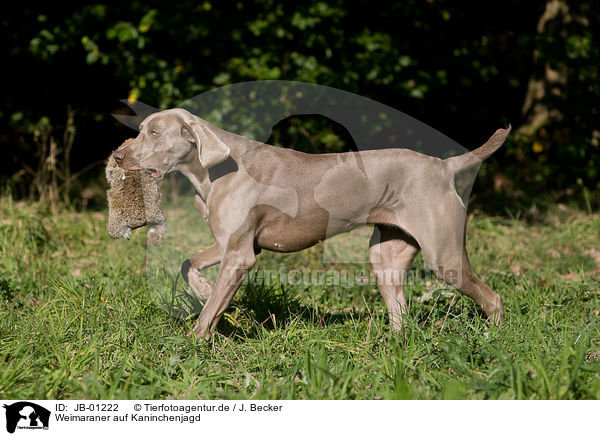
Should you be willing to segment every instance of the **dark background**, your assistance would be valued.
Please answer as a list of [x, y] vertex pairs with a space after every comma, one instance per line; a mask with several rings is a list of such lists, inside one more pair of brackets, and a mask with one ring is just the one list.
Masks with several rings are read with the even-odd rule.
[[[0, 114], [0, 146], [6, 151], [0, 163], [1, 189], [19, 199], [60, 201], [76, 207], [103, 206], [102, 162], [133, 130], [119, 124], [110, 113], [129, 113], [121, 99], [137, 100], [162, 109], [173, 107], [201, 92], [241, 81], [271, 79], [303, 81], [336, 87], [379, 101], [419, 119], [468, 148], [476, 148], [498, 128], [512, 122], [514, 133], [507, 144], [484, 165], [474, 190], [476, 203], [494, 212], [516, 204], [526, 208], [541, 201], [569, 201], [590, 209], [598, 207], [600, 156], [600, 128], [599, 124], [600, 4], [594, 1], [537, 1], [467, 2], [426, 0], [395, 2], [312, 0], [302, 2], [257, 0], [253, 1], [106, 2], [64, 7], [50, 2], [4, 12], [0, 17], [4, 96]], [[342, 128], [326, 120], [308, 116], [290, 118], [277, 125], [270, 142], [307, 151], [341, 151], [351, 148]]]

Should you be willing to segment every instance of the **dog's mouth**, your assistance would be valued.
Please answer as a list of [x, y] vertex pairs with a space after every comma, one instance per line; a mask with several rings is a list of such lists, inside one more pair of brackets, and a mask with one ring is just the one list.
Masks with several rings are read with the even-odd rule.
[[157, 180], [158, 180], [162, 179], [163, 175], [163, 172], [159, 170], [152, 168], [148, 168], [144, 170], [153, 178]]

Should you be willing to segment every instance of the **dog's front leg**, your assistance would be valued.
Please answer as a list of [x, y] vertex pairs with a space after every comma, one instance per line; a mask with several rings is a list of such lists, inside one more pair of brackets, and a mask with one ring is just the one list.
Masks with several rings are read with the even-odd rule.
[[251, 240], [250, 243], [246, 243], [233, 249], [228, 248], [223, 257], [214, 288], [205, 305], [198, 319], [194, 328], [194, 334], [200, 338], [209, 339], [212, 331], [219, 321], [230, 302], [233, 296], [246, 276], [250, 268], [254, 266], [256, 260], [253, 247]]
[[[210, 247], [196, 254], [184, 262], [181, 267], [181, 274], [185, 281], [191, 288], [194, 293], [199, 300], [206, 300], [212, 292], [214, 284], [208, 281], [205, 277], [201, 275], [200, 271], [213, 265], [221, 261], [221, 251], [218, 243], [213, 243]], [[194, 204], [204, 221], [207, 222], [208, 216], [208, 209], [206, 204], [200, 195], [196, 194]]]
[[185, 281], [192, 289], [197, 298], [201, 300], [206, 300], [211, 293], [214, 285], [201, 275], [200, 271], [213, 265], [221, 261], [221, 253], [220, 248], [217, 243], [213, 243], [210, 247], [196, 254], [184, 262], [181, 267], [181, 274]]

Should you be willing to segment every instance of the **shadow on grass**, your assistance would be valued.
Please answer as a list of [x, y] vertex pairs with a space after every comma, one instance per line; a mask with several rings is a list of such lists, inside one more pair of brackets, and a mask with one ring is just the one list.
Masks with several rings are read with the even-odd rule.
[[364, 318], [366, 311], [353, 309], [352, 311], [342, 313], [323, 310], [303, 304], [295, 293], [282, 285], [274, 284], [266, 285], [252, 281], [243, 288], [240, 297], [234, 301], [219, 324], [219, 332], [227, 336], [237, 336], [247, 338], [256, 338], [263, 329], [272, 331], [298, 321], [314, 326], [323, 327], [343, 324], [353, 318]]
[[[228, 337], [257, 338], [262, 329], [272, 331], [287, 325], [292, 322], [299, 321], [312, 325], [322, 327], [342, 324], [353, 319], [357, 321], [369, 315], [367, 309], [359, 310], [355, 308], [343, 313], [322, 310], [303, 304], [295, 293], [283, 285], [262, 283], [251, 277], [248, 284], [240, 288], [238, 295], [229, 306], [217, 327], [218, 332]], [[189, 329], [190, 319], [195, 322], [205, 303], [190, 293], [177, 291], [177, 280], [173, 284], [169, 297], [161, 297], [160, 304], [165, 311], [171, 315], [182, 328]]]
[[[247, 285], [241, 287], [237, 295], [218, 324], [217, 331], [224, 336], [250, 339], [259, 337], [263, 330], [271, 331], [283, 328], [294, 322], [300, 322], [314, 327], [325, 328], [335, 325], [342, 325], [349, 322], [360, 322], [366, 319], [376, 317], [385, 317], [384, 323], [388, 326], [389, 320], [383, 310], [373, 311], [367, 307], [363, 309], [352, 307], [335, 311], [308, 306], [300, 301], [298, 289], [291, 290], [280, 284], [266, 284], [251, 277]], [[441, 289], [431, 292], [427, 300], [420, 298], [415, 302], [409, 302], [409, 316], [412, 321], [423, 327], [433, 323], [436, 329], [442, 328], [449, 321], [460, 318], [469, 323], [476, 319], [486, 320], [487, 316], [481, 308], [464, 297], [460, 292], [453, 289]], [[170, 300], [162, 299], [162, 306], [176, 321], [184, 329], [191, 330], [190, 322], [195, 322], [203, 307], [205, 302], [186, 292], [176, 294], [174, 283]], [[495, 281], [506, 282], [507, 278], [501, 275]]]

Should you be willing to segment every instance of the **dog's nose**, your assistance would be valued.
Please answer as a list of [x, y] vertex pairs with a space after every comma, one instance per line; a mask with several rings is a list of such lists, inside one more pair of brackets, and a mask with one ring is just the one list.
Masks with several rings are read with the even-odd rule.
[[117, 163], [121, 163], [123, 160], [125, 156], [125, 153], [122, 151], [117, 150], [113, 152], [113, 156]]

